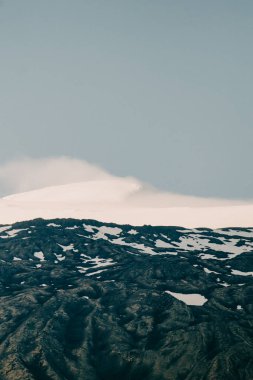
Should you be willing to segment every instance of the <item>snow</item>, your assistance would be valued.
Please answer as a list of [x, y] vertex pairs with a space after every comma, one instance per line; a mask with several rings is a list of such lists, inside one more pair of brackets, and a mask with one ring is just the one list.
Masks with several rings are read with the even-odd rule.
[[93, 233], [94, 232], [94, 228], [93, 230], [94, 227], [92, 227], [89, 225], [83, 224], [84, 229], [88, 232]]
[[2, 226], [4, 227], [0, 227], [0, 235], [3, 231], [4, 232], [12, 227], [13, 226]]
[[60, 246], [62, 248], [64, 252], [65, 252], [69, 251], [74, 250], [74, 245], [72, 244], [66, 245], [62, 245], [57, 243], [59, 247]]
[[218, 229], [214, 231], [215, 233], [224, 235], [233, 236], [239, 236], [249, 238], [253, 238], [253, 229], [248, 229], [248, 231], [244, 231], [232, 230], [226, 230], [226, 231], [219, 229]]
[[201, 258], [223, 260], [232, 259], [239, 255], [243, 253], [253, 251], [253, 243], [250, 243], [239, 246], [235, 245], [241, 240], [239, 239], [226, 239], [222, 237], [219, 239], [221, 244], [215, 243], [211, 243], [209, 238], [205, 238], [203, 235], [197, 234], [193, 235], [183, 236], [179, 238], [179, 242], [176, 241], [172, 244], [183, 250], [191, 251], [198, 250], [207, 250], [207, 249], [219, 252], [230, 253], [226, 258], [218, 258], [212, 255], [210, 256], [204, 255], [203, 254]]
[[214, 259], [217, 260], [217, 257], [213, 255], [209, 254], [201, 254], [200, 257], [201, 259], [206, 260]]
[[231, 272], [233, 275], [248, 276], [253, 276], [253, 272], [244, 272], [237, 270], [232, 269]]
[[14, 229], [10, 231], [6, 230], [5, 229], [6, 235], [2, 236], [0, 236], [0, 238], [12, 238], [17, 236], [19, 232], [27, 230], [28, 229]]
[[34, 253], [34, 257], [35, 257], [41, 260], [42, 261], [44, 261], [45, 260], [44, 253], [41, 251], [37, 252]]
[[122, 229], [117, 227], [113, 227], [103, 226], [99, 227], [87, 225], [83, 224], [85, 225], [83, 225], [86, 231], [89, 232], [94, 233], [94, 230], [98, 231], [94, 234], [92, 238], [95, 239], [101, 239], [108, 240], [108, 236], [106, 235], [118, 236], [122, 231]]
[[137, 231], [133, 229], [132, 229], [128, 231], [128, 235], [129, 234], [135, 235], [138, 234], [138, 231]]
[[19, 232], [27, 230], [28, 229], [14, 229], [10, 231], [7, 231], [6, 234], [7, 234], [11, 237], [13, 237], [17, 236]]
[[241, 305], [237, 305], [237, 310], [242, 310], [243, 309]]
[[161, 248], [175, 248], [175, 246], [171, 244], [160, 239], [157, 239], [155, 243], [156, 247]]
[[216, 274], [220, 274], [218, 272], [210, 270], [207, 268], [203, 268], [206, 273], [209, 274], [213, 273]]
[[[113, 239], [109, 239], [107, 235], [106, 234], [117, 236], [123, 231], [120, 228], [103, 226], [102, 227], [86, 226], [86, 228], [92, 229], [93, 233], [95, 228], [99, 232], [96, 232], [92, 237], [88, 237], [95, 240], [99, 239], [103, 239], [108, 241], [113, 244], [125, 246], [132, 247], [145, 253], [154, 255], [158, 253], [154, 252], [152, 248], [143, 244], [128, 242], [127, 242], [122, 238]], [[172, 254], [174, 253], [169, 253]]]
[[22, 261], [22, 259], [14, 256], [13, 259], [13, 261]]
[[82, 253], [81, 252], [80, 256], [86, 259], [91, 259], [91, 257]]
[[54, 254], [56, 257], [58, 261], [62, 261], [65, 260], [65, 256], [59, 255], [55, 253]]
[[75, 267], [77, 268], [79, 273], [86, 273], [87, 269], [88, 268], [84, 268], [80, 266]]
[[150, 254], [156, 254], [151, 247], [145, 246], [144, 244], [134, 243], [129, 243], [124, 241], [123, 238], [119, 238], [111, 241], [111, 243], [119, 245], [127, 246], [132, 247], [145, 253]]
[[88, 260], [85, 262], [90, 263], [93, 265], [94, 264], [96, 265], [92, 266], [92, 269], [113, 265], [115, 264], [111, 258], [107, 259], [99, 258], [98, 256], [93, 259]]
[[[82, 259], [82, 263], [83, 265], [88, 264], [88, 266], [78, 266], [76, 267], [80, 273], [86, 273], [88, 269], [89, 271], [90, 269], [93, 270], [102, 267], [106, 267], [117, 264], [110, 258], [106, 259], [96, 256], [95, 258], [91, 258], [87, 259], [84, 258]], [[86, 258], [88, 257], [82, 253], [81, 256], [86, 256]], [[92, 274], [88, 274], [86, 275], [90, 275]], [[99, 270], [98, 272], [95, 273], [99, 273]]]
[[[113, 244], [131, 247], [148, 254], [155, 255], [166, 254], [173, 255], [177, 255], [180, 250], [181, 252], [188, 251], [200, 251], [204, 252], [210, 250], [217, 252], [223, 252], [227, 254], [226, 257], [218, 257], [214, 254], [208, 253], [200, 253], [199, 257], [204, 260], [218, 260], [222, 261], [232, 259], [239, 255], [253, 250], [253, 242], [248, 242], [243, 245], [237, 246], [240, 240], [240, 239], [220, 237], [219, 242], [217, 243], [211, 243], [209, 236], [208, 238], [198, 233], [195, 235], [191, 234], [186, 236], [181, 236], [178, 241], [168, 241], [168, 237], [162, 234], [162, 239], [157, 239], [153, 241], [149, 238], [149, 245], [125, 241], [125, 237], [117, 237], [122, 233], [122, 229], [118, 227], [114, 227], [102, 226], [98, 227], [93, 225], [89, 225], [83, 224], [86, 231], [89, 232], [89, 239], [103, 239], [108, 241]], [[159, 252], [159, 248], [164, 249]], [[169, 250], [165, 252], [166, 247]]]
[[[172, 251], [165, 251], [167, 252], [164, 252], [160, 253], [162, 252], [154, 253], [152, 254], [161, 255], [166, 255], [164, 254], [168, 255], [166, 254], [176, 256], [178, 255], [178, 252]], [[186, 258], [181, 256], [181, 258], [185, 259]]]
[[93, 275], [101, 273], [105, 271], [105, 269], [101, 270], [100, 270], [90, 273], [86, 274], [86, 276], [93, 276]]
[[225, 282], [221, 283], [218, 283], [221, 285], [225, 287], [227, 287], [231, 286], [231, 285]]
[[139, 181], [133, 178], [118, 178], [112, 177], [104, 179], [87, 181], [65, 185], [46, 187], [42, 189], [11, 195], [0, 199], [0, 223], [4, 225], [20, 221], [29, 220], [40, 217], [45, 219], [66, 218], [88, 219], [99, 220], [105, 222], [114, 222], [119, 224], [142, 225], [172, 225], [182, 226], [189, 229], [197, 227], [222, 228], [230, 226], [241, 227], [251, 227], [253, 218], [253, 204], [244, 202], [197, 198], [166, 193], [162, 193], [157, 190], [150, 191]]
[[202, 306], [203, 305], [208, 301], [205, 297], [199, 294], [193, 293], [194, 294], [189, 294], [177, 293], [169, 291], [165, 291], [165, 293], [169, 294], [174, 297], [188, 305]]
[[62, 226], [54, 223], [50, 223], [46, 225], [49, 227], [53, 227], [58, 228]]

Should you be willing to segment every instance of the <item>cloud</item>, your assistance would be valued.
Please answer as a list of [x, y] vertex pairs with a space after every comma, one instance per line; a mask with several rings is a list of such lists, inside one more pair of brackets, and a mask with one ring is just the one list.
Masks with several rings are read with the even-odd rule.
[[[123, 178], [114, 176], [98, 166], [83, 160], [62, 156], [64, 157], [34, 158], [24, 158], [17, 161], [8, 162], [0, 166], [0, 196], [25, 192], [52, 186], [65, 185], [82, 182], [87, 184], [82, 187], [82, 191], [77, 195], [83, 197], [83, 201], [88, 201], [92, 196], [96, 199], [119, 199], [124, 203], [125, 207], [153, 207], [157, 208], [172, 207], [202, 207], [217, 206], [229, 204], [240, 204], [244, 202], [220, 199], [206, 198], [177, 194], [159, 190], [132, 177]], [[58, 190], [56, 190], [56, 200]], [[73, 193], [72, 197], [76, 196]]]
[[120, 177], [114, 176], [98, 166], [85, 161], [67, 157], [37, 159], [27, 158], [0, 165], [0, 188], [3, 196], [0, 200], [0, 224], [32, 219], [40, 217], [45, 219], [62, 218], [94, 219], [103, 221], [137, 225], [149, 224], [158, 225], [178, 225], [188, 227], [204, 226], [213, 228], [229, 226], [249, 226], [252, 220], [253, 206], [244, 202], [219, 199], [203, 198], [171, 193], [157, 189], [132, 177]]
[[64, 157], [55, 157], [38, 159], [34, 158], [24, 158], [17, 161], [13, 161], [0, 165], [0, 195], [12, 194], [15, 193], [24, 192], [49, 186], [62, 185], [77, 182], [99, 179], [112, 178], [110, 174], [96, 165], [87, 162], [83, 160], [76, 159], [62, 156]]

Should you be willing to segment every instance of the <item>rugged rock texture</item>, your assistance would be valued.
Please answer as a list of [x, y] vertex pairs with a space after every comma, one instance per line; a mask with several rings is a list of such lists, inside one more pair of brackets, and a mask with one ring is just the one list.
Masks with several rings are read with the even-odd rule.
[[[253, 379], [253, 229], [223, 229], [218, 230], [202, 229], [188, 230], [178, 227], [142, 227], [120, 226], [85, 220], [62, 220], [46, 221], [39, 219], [10, 226], [0, 226], [0, 294], [1, 298], [0, 321], [0, 380], [7, 380], [82, 380], [196, 380]], [[179, 300], [180, 294], [197, 294], [197, 307]], [[166, 292], [173, 292], [174, 296]]]

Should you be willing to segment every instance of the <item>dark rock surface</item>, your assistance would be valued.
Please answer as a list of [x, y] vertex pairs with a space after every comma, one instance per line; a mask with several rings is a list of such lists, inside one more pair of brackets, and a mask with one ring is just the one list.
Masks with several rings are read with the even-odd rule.
[[[188, 230], [178, 227], [142, 227], [120, 226], [87, 220], [59, 220], [47, 221], [39, 219], [10, 226], [0, 226], [0, 380], [118, 380], [202, 380], [253, 379], [253, 229], [232, 228], [219, 230], [201, 229]], [[198, 305], [191, 305], [179, 300], [180, 294], [198, 294], [191, 299], [197, 299]]]

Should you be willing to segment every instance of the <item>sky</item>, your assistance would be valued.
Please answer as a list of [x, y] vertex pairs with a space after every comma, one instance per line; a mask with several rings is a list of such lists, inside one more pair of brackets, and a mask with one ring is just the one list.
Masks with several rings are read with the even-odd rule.
[[253, 125], [252, 121], [253, 63], [252, 39], [253, 35], [253, 2], [246, 0], [239, 1], [231, 0], [166, 0], [91, 1], [79, 0], [1, 0], [0, 8], [0, 165], [25, 157], [40, 158], [67, 156], [97, 165], [117, 176], [133, 176], [162, 190], [189, 195], [241, 199], [252, 199]]

